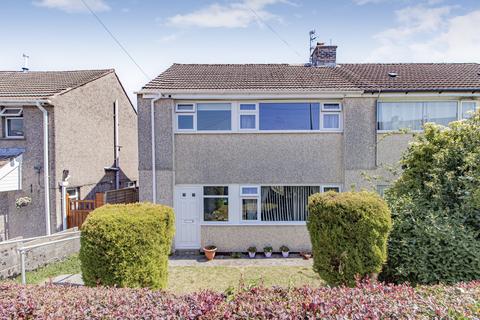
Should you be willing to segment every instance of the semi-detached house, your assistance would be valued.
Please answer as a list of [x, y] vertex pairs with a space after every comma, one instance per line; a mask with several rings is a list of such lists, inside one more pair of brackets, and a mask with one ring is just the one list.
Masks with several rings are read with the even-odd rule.
[[260, 249], [269, 244], [276, 250], [285, 244], [293, 251], [310, 250], [310, 243], [305, 221], [308, 215], [307, 202], [309, 194], [331, 190], [340, 191], [372, 187], [365, 175], [382, 177], [373, 187], [381, 192], [392, 178], [384, 166], [396, 164], [412, 135], [398, 132], [404, 128], [420, 132], [424, 123], [433, 122], [444, 125], [467, 117], [479, 106], [480, 86], [480, 64], [470, 63], [343, 64], [335, 62], [336, 47], [318, 44], [313, 53], [313, 65], [265, 64], [174, 64], [138, 92], [139, 163], [140, 199], [174, 206], [176, 214], [175, 249], [198, 249], [206, 245], [216, 245], [220, 251], [244, 251], [253, 245]]

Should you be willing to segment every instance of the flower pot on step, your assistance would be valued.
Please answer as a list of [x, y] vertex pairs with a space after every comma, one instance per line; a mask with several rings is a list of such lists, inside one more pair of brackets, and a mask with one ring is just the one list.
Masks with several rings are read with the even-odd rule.
[[256, 253], [256, 252], [248, 252], [249, 257], [253, 259], [254, 257], [255, 259]]

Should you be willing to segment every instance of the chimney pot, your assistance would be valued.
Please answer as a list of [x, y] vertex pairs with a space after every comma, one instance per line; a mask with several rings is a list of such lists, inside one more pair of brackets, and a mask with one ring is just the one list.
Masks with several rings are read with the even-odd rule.
[[322, 42], [318, 42], [316, 47], [312, 53], [312, 65], [318, 67], [336, 67], [336, 52], [337, 46], [331, 45], [326, 45]]

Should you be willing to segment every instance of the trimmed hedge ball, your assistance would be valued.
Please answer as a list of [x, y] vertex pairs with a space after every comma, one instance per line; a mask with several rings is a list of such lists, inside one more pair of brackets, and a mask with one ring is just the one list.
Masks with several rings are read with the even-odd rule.
[[392, 226], [390, 210], [384, 200], [375, 193], [369, 192], [346, 192], [342, 193], [328, 192], [311, 195], [309, 199], [309, 217], [307, 223], [312, 245], [314, 264], [314, 269], [320, 276], [324, 280], [331, 285], [343, 285], [354, 286], [356, 278], [379, 274], [387, 258], [387, 239]]
[[124, 287], [146, 287], [154, 289], [165, 288], [167, 284], [168, 270], [168, 259], [175, 230], [174, 213], [172, 208], [166, 206], [147, 203], [133, 203], [135, 204], [105, 205], [91, 212], [82, 226], [80, 257], [83, 282], [88, 286], [94, 286], [98, 285]]

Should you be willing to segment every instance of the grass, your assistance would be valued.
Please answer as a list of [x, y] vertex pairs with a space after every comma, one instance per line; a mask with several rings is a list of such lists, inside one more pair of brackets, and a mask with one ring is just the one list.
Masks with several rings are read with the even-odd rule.
[[[312, 269], [307, 267], [285, 266], [202, 266], [196, 267], [192, 266], [184, 266], [180, 267], [169, 267], [169, 273], [168, 290], [177, 293], [184, 293], [208, 289], [222, 292], [229, 288], [238, 286], [241, 282], [248, 286], [262, 283], [266, 286], [279, 286], [283, 287], [308, 285], [313, 287], [323, 285], [322, 281], [317, 274], [314, 273]], [[65, 260], [51, 264], [31, 272], [27, 272], [27, 284], [37, 284], [42, 283], [56, 276], [64, 274], [73, 274], [80, 273], [80, 262], [77, 255], [74, 255]], [[16, 277], [16, 281], [21, 282], [20, 277]]]
[[[78, 258], [78, 253], [68, 258], [67, 259], [49, 264], [34, 271], [26, 273], [26, 278], [27, 284], [38, 284], [56, 276], [64, 274], [74, 274], [80, 272], [80, 262]], [[15, 280], [19, 283], [21, 283], [21, 276], [18, 276]]]

